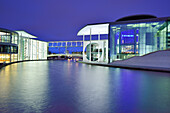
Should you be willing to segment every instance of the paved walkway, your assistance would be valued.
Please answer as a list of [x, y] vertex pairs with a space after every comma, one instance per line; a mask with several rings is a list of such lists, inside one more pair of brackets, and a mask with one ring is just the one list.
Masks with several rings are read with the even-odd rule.
[[162, 51], [158, 51], [147, 54], [142, 56], [138, 56], [123, 60], [117, 61], [115, 61], [109, 64], [97, 62], [80, 62], [83, 63], [89, 64], [93, 65], [96, 65], [112, 67], [126, 68], [131, 69], [149, 70], [152, 71], [159, 71], [170, 72], [170, 50], [160, 50]]
[[140, 70], [155, 71], [165, 72], [169, 72], [170, 74], [170, 68], [156, 67], [147, 66], [143, 66], [129, 65], [114, 64], [99, 63], [95, 62], [97, 63], [93, 62], [88, 62], [78, 61], [79, 63], [83, 63], [91, 65], [95, 65], [102, 66], [110, 67], [123, 68], [129, 69]]

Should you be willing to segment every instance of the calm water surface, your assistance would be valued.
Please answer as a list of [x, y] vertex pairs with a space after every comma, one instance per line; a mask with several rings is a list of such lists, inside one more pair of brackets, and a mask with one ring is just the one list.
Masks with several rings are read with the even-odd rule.
[[99, 66], [94, 66], [72, 62], [64, 61], [37, 61], [33, 62], [28, 62], [13, 64], [4, 68], [0, 69], [0, 113], [4, 112], [21, 113], [19, 112], [30, 113], [43, 113], [47, 112], [54, 113], [54, 112], [59, 113], [170, 113], [170, 73], [166, 73], [145, 71], [132, 70], [116, 68], [112, 68]]

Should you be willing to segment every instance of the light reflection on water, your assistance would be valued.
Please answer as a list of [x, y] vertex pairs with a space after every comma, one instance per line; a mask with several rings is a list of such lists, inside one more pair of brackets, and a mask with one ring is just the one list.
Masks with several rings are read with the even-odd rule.
[[129, 70], [125, 69], [104, 67], [98, 66], [94, 66], [72, 62], [62, 61], [38, 61], [36, 62], [27, 62], [15, 64], [10, 65], [5, 67], [0, 70], [0, 112], [12, 112], [16, 113], [21, 112], [53, 112], [80, 113], [115, 113], [126, 112], [149, 113], [153, 112], [155, 113], [170, 112], [170, 73], [153, 72], [145, 71]]

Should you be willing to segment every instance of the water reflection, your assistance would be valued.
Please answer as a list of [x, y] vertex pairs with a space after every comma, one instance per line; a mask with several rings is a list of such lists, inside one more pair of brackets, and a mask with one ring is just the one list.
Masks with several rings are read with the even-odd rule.
[[80, 70], [82, 72], [78, 79], [78, 89], [77, 87], [78, 92], [78, 96], [79, 96], [77, 100], [78, 100], [79, 105], [80, 109], [84, 109], [86, 113], [87, 112], [98, 113], [100, 112], [103, 113], [108, 110], [109, 102], [109, 82], [108, 84], [109, 77], [108, 73], [109, 69], [106, 67], [99, 67], [97, 68], [93, 66], [87, 66], [89, 67], [85, 66]]
[[20, 111], [20, 112], [24, 111], [25, 112], [41, 112], [41, 111], [46, 105], [46, 99], [48, 98], [45, 98], [47, 94], [48, 90], [48, 62], [26, 62], [28, 63], [23, 63], [15, 64], [8, 66], [2, 69], [0, 73], [0, 111], [2, 110], [4, 113], [4, 110], [8, 112]]
[[119, 113], [123, 112], [142, 113], [146, 112], [150, 113], [153, 112], [155, 113], [170, 112], [170, 73], [164, 73], [144, 71], [130, 70], [125, 69], [104, 67], [98, 66], [93, 66], [69, 61], [40, 61], [38, 62], [27, 62], [15, 64], [5, 67], [0, 70], [0, 112], [53, 112], [80, 113]]

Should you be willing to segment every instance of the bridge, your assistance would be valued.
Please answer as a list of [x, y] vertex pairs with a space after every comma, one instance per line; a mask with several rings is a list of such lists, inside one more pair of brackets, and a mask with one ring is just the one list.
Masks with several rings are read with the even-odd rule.
[[83, 41], [52, 41], [48, 42], [48, 59], [60, 59], [75, 58], [83, 58], [83, 53], [82, 55], [83, 49]]

